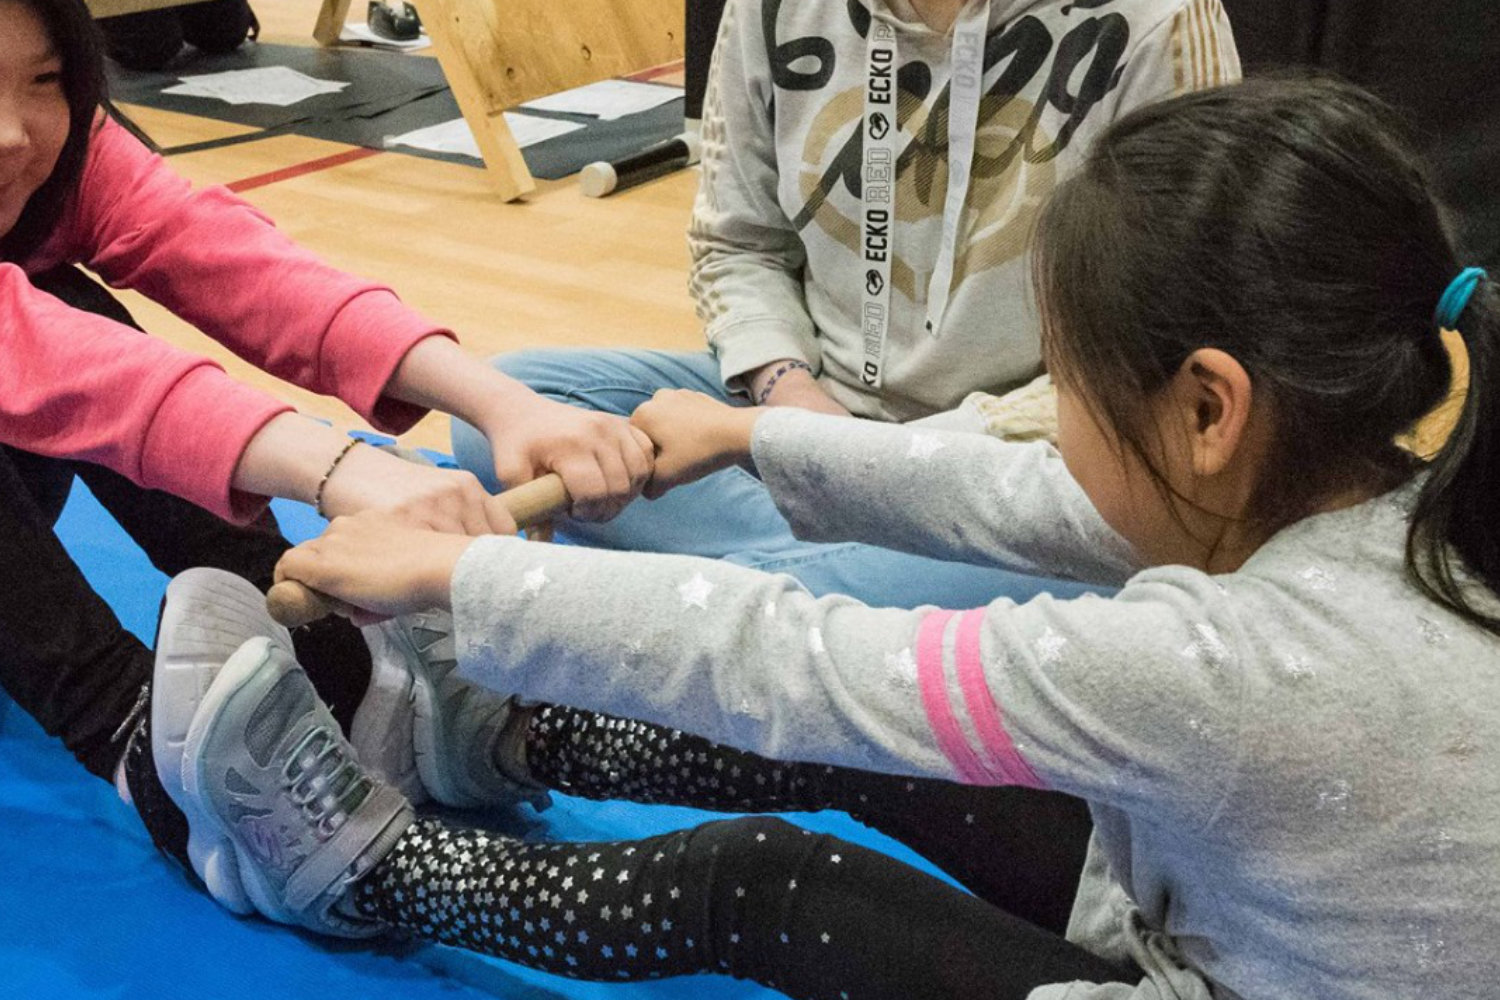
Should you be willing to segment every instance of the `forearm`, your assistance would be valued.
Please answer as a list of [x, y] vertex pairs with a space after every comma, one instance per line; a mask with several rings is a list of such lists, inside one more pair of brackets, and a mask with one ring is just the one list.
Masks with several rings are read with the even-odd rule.
[[236, 466], [231, 483], [233, 489], [254, 495], [298, 500], [310, 504], [315, 502], [319, 484], [350, 439], [344, 434], [327, 425], [289, 411], [273, 418], [249, 441]]
[[850, 416], [849, 411], [830, 397], [820, 386], [810, 367], [799, 359], [787, 358], [771, 362], [746, 374], [745, 380], [752, 402], [759, 406], [780, 407], [791, 407], [838, 416]]
[[425, 408], [445, 412], [478, 427], [489, 427], [503, 420], [504, 415], [535, 401], [537, 397], [531, 389], [473, 355], [446, 336], [430, 336], [416, 343], [405, 355], [386, 388], [386, 395]]

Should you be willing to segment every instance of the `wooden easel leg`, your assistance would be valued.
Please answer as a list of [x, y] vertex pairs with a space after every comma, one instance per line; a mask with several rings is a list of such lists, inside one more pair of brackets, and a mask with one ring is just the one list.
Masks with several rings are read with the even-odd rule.
[[447, 80], [484, 159], [489, 180], [502, 199], [510, 202], [533, 192], [536, 185], [503, 115], [505, 103], [501, 100], [503, 64], [494, 51], [492, 19], [496, 16], [493, 0], [419, 0], [417, 6]]
[[313, 33], [316, 40], [323, 46], [331, 46], [338, 42], [342, 29], [348, 17], [351, 0], [324, 0]]
[[504, 201], [514, 201], [534, 192], [536, 185], [517, 143], [501, 111], [485, 115], [482, 120], [476, 122], [476, 116], [466, 111], [465, 118], [477, 140], [486, 165], [485, 170], [492, 187]]

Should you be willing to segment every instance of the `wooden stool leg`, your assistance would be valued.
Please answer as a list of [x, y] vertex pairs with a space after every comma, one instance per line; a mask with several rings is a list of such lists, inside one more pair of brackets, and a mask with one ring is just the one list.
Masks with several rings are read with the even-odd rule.
[[535, 191], [535, 182], [504, 117], [504, 63], [495, 41], [499, 37], [494, 21], [498, 14], [493, 0], [420, 0], [416, 5], [447, 79], [486, 164], [486, 173], [494, 189], [506, 201], [515, 200]]
[[338, 42], [342, 29], [348, 17], [351, 0], [324, 0], [313, 32], [315, 40], [324, 46], [331, 46]]

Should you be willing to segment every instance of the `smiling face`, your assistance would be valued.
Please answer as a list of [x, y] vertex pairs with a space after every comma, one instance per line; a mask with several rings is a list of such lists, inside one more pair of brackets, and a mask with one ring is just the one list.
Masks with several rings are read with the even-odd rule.
[[62, 81], [62, 62], [41, 20], [28, 5], [17, 0], [0, 0], [0, 22], [6, 29], [0, 36], [0, 238], [12, 231], [31, 197], [50, 177], [68, 137], [71, 116]]

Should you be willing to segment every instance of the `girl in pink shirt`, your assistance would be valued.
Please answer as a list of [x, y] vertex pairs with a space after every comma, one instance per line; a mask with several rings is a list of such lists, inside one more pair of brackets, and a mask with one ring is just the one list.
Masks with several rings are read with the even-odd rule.
[[[95, 28], [82, 0], [0, 0], [0, 312], [0, 562], [12, 576], [0, 590], [0, 684], [93, 772], [127, 785], [158, 841], [163, 837], [159, 789], [149, 768], [127, 768], [151, 667], [150, 651], [124, 630], [71, 562], [51, 530], [77, 474], [166, 573], [202, 564], [231, 568], [264, 585], [285, 543], [266, 509], [276, 495], [312, 503], [329, 516], [377, 507], [417, 524], [474, 534], [514, 529], [508, 518], [485, 513], [483, 489], [471, 474], [417, 466], [371, 447], [354, 447], [345, 435], [229, 378], [217, 364], [140, 333], [110, 294], [73, 265], [85, 265], [108, 283], [145, 293], [274, 376], [342, 399], [380, 430], [400, 434], [433, 407], [488, 427], [508, 482], [521, 483], [549, 469], [561, 474], [583, 518], [608, 518], [633, 497], [651, 470], [650, 446], [624, 421], [546, 401], [461, 351], [451, 334], [404, 307], [388, 288], [332, 269], [282, 236], [262, 214], [221, 188], [197, 191], [104, 114], [104, 75]], [[358, 632], [338, 622], [299, 635], [328, 695], [351, 726], [367, 685], [369, 658]]]

